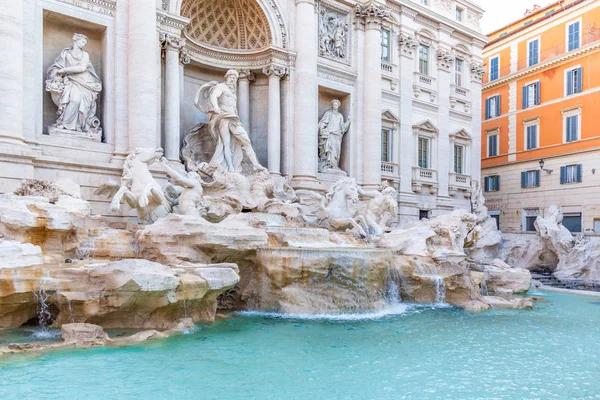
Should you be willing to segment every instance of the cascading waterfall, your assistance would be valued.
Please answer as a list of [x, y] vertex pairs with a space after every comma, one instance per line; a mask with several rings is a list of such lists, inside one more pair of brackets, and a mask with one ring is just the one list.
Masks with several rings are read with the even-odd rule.
[[481, 282], [480, 287], [480, 294], [483, 296], [488, 296], [489, 294], [488, 286], [487, 285], [488, 274], [489, 273], [485, 272], [483, 281]]
[[437, 268], [433, 263], [427, 265], [427, 269], [426, 271], [422, 264], [416, 263], [416, 268], [421, 276], [430, 279], [433, 283], [436, 291], [435, 302], [439, 304], [445, 303], [446, 299], [446, 286], [443, 277], [439, 275]]
[[37, 306], [37, 319], [39, 328], [35, 330], [32, 336], [39, 339], [45, 339], [55, 336], [51, 331], [50, 333], [49, 325], [52, 320], [52, 315], [49, 306], [49, 299], [51, 295], [51, 291], [46, 288], [51, 279], [48, 271], [46, 270], [43, 277], [40, 280], [40, 285], [38, 289], [34, 294]]

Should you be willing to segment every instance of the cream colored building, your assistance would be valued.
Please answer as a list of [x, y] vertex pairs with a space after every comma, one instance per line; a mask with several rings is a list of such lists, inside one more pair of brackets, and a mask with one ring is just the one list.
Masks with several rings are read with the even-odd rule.
[[[167, 159], [178, 164], [185, 134], [196, 125], [209, 119], [193, 106], [197, 88], [210, 80], [222, 80], [227, 68], [241, 71], [237, 90], [239, 117], [247, 128], [260, 162], [274, 175], [282, 175], [297, 188], [325, 190], [341, 175], [318, 172], [318, 121], [333, 99], [340, 99], [342, 114], [352, 121], [342, 143], [340, 168], [364, 187], [376, 187], [383, 179], [398, 187], [401, 221], [408, 221], [470, 206], [471, 181], [480, 179], [480, 148], [482, 49], [486, 41], [478, 26], [483, 10], [470, 0], [391, 0], [385, 1], [321, 0], [14, 0], [0, 11], [0, 34], [3, 46], [0, 74], [0, 193], [15, 190], [23, 178], [55, 179], [66, 177], [81, 185], [84, 198], [91, 200], [96, 213], [109, 213], [105, 200], [91, 193], [109, 178], [119, 179], [124, 157], [137, 147], [163, 146]], [[96, 113], [102, 128], [101, 142], [75, 136], [47, 134], [56, 117], [56, 107], [44, 86], [47, 69], [62, 49], [69, 47], [75, 31], [90, 38], [85, 49], [102, 83]], [[157, 165], [155, 175], [166, 180], [164, 172]]]

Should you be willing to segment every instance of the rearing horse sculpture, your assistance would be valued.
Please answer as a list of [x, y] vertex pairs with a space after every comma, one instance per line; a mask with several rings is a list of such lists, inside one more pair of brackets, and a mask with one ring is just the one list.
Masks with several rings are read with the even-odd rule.
[[128, 155], [123, 166], [123, 173], [120, 184], [112, 179], [101, 186], [93, 193], [97, 195], [106, 195], [112, 198], [110, 210], [118, 211], [123, 200], [132, 208], [136, 209], [139, 218], [147, 222], [153, 222], [171, 212], [171, 204], [167, 199], [161, 187], [153, 177], [149, 169], [149, 165], [162, 157], [163, 153], [162, 148], [138, 148]]
[[361, 237], [367, 237], [368, 226], [363, 216], [359, 214], [358, 210], [354, 209], [354, 205], [359, 201], [359, 189], [354, 179], [350, 178], [345, 178], [337, 181], [329, 190], [324, 197], [312, 191], [300, 190], [296, 192], [301, 199], [301, 204], [305, 205], [309, 214], [315, 215], [317, 221], [320, 225], [327, 224], [334, 230], [345, 230], [351, 228], [355, 229]]

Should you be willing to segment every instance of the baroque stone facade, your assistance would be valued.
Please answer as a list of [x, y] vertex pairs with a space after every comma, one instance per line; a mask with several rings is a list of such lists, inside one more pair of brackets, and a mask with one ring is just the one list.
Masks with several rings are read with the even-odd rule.
[[[319, 168], [319, 121], [334, 101], [343, 117], [343, 140], [335, 141], [334, 158], [340, 170], [365, 190], [372, 190], [385, 181], [397, 191], [400, 222], [406, 222], [470, 207], [471, 180], [479, 181], [482, 59], [481, 52], [486, 40], [477, 25], [483, 11], [470, 0], [430, 1], [428, 5], [410, 1], [262, 0], [166, 0], [155, 2], [144, 0], [114, 1], [19, 0], [0, 12], [0, 31], [12, 40], [5, 45], [0, 85], [3, 117], [0, 121], [0, 192], [13, 192], [24, 178], [48, 179], [69, 178], [82, 186], [82, 197], [90, 201], [95, 212], [123, 217], [123, 211], [109, 208], [106, 198], [92, 193], [109, 179], [119, 180], [127, 155], [139, 148], [163, 148], [166, 160], [150, 168], [155, 178], [163, 182], [181, 167], [181, 151], [187, 134], [196, 134], [215, 117], [195, 107], [195, 95], [200, 87], [214, 81], [222, 81], [226, 71], [234, 68], [239, 75], [235, 92], [238, 119], [251, 141], [258, 163], [295, 188], [326, 192], [341, 177], [335, 170]], [[49, 126], [56, 123], [56, 107], [50, 92], [45, 91], [45, 73], [76, 32], [86, 36], [85, 51], [102, 87], [95, 99], [94, 126], [101, 127], [101, 142], [81, 137], [49, 134]], [[456, 8], [463, 10], [464, 20], [456, 20]]]

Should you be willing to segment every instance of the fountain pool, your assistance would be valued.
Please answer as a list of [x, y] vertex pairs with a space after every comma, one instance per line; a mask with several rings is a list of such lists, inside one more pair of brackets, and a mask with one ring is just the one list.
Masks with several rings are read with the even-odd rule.
[[75, 399], [420, 399], [600, 399], [600, 298], [547, 293], [547, 302], [537, 304], [533, 310], [501, 310], [473, 313], [450, 307], [405, 306], [401, 304], [390, 310], [358, 318], [354, 316], [331, 318], [324, 316], [308, 318], [256, 313], [242, 313], [208, 326], [199, 326], [195, 332], [129, 348], [107, 348], [63, 350], [36, 356], [30, 354], [0, 359], [0, 396], [3, 400], [36, 398]]

